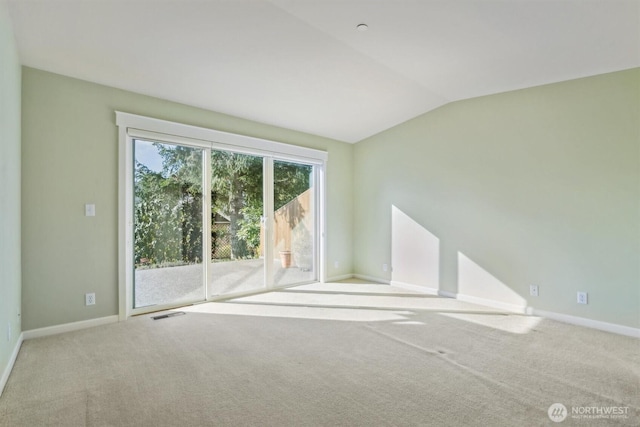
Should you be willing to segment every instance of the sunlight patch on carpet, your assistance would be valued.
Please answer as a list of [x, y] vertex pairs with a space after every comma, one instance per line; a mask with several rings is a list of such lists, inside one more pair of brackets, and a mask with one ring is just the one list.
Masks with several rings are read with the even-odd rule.
[[518, 334], [526, 334], [536, 327], [542, 319], [541, 317], [527, 316], [512, 314], [505, 315], [487, 314], [446, 313], [439, 313], [443, 316], [465, 321], [503, 331]]
[[265, 317], [295, 318], [325, 320], [366, 322], [381, 321], [394, 321], [407, 320], [414, 313], [407, 311], [398, 311], [363, 309], [319, 307], [273, 305], [248, 304], [230, 303], [220, 303], [212, 302], [181, 308], [180, 310], [192, 313], [215, 314], [222, 314]]

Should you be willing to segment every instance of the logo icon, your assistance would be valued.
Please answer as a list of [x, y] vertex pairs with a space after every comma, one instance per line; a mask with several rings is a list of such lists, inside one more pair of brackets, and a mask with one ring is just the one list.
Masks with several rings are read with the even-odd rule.
[[565, 420], [568, 414], [567, 409], [563, 404], [559, 403], [554, 403], [549, 407], [548, 411], [548, 415], [551, 420], [552, 421], [557, 423], [561, 422]]

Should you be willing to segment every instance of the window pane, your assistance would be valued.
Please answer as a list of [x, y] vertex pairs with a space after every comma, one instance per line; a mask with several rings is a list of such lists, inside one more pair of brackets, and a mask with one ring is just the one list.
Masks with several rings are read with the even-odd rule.
[[211, 295], [221, 295], [252, 291], [264, 288], [264, 262], [261, 242], [262, 236], [261, 219], [264, 213], [263, 194], [263, 157], [213, 150], [211, 154], [211, 204], [212, 208], [211, 219], [212, 223], [211, 236], [211, 263], [209, 284], [212, 290]]
[[311, 281], [317, 278], [315, 262], [315, 206], [313, 183], [313, 166], [280, 161], [274, 161], [274, 242], [275, 246], [274, 255], [274, 285], [279, 286]]
[[134, 308], [155, 305], [197, 301], [204, 299], [202, 228], [203, 199], [202, 194], [202, 162], [203, 150], [174, 145], [134, 140], [134, 246], [135, 268], [134, 291]]

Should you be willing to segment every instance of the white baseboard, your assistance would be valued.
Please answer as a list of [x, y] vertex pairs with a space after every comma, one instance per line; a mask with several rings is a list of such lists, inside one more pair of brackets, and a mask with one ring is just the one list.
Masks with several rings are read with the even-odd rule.
[[376, 277], [358, 274], [354, 274], [353, 277], [361, 280], [370, 281], [377, 283], [386, 284], [390, 284], [390, 281], [388, 280]]
[[325, 283], [334, 282], [345, 280], [347, 280], [352, 278], [355, 276], [352, 274], [346, 274], [344, 275], [334, 276], [330, 277], [325, 280]]
[[439, 289], [422, 286], [396, 281], [391, 281], [391, 285], [397, 287], [431, 295], [437, 295], [443, 297], [456, 299], [467, 302], [516, 313], [526, 313], [526, 306], [521, 306], [472, 296], [446, 291], [439, 290]]
[[117, 315], [110, 316], [69, 323], [47, 327], [23, 331], [24, 340], [31, 339], [64, 333], [108, 324], [119, 322], [119, 316]]
[[16, 360], [24, 338], [24, 334], [21, 333], [12, 352], [7, 365], [4, 370], [0, 379], [0, 397], [2, 394], [5, 386], [8, 380], [14, 366]]
[[[617, 324], [600, 321], [558, 313], [539, 310], [531, 307], [512, 304], [446, 291], [406, 283], [397, 281], [391, 281], [390, 284], [397, 287], [432, 295], [438, 295], [444, 297], [457, 299], [463, 301], [508, 311], [521, 314], [528, 314], [579, 326], [587, 327], [617, 334], [638, 338], [640, 338], [640, 329]], [[368, 278], [365, 280], [372, 280]]]
[[393, 280], [389, 283], [393, 286], [426, 294], [433, 295], [439, 295], [439, 290], [435, 288], [431, 288], [429, 287], [416, 285], [398, 281], [393, 281]]
[[640, 338], [640, 329], [617, 324], [594, 320], [560, 313], [551, 312], [540, 310], [533, 308], [531, 310], [531, 314], [542, 317], [562, 322], [591, 328], [627, 336], [638, 338]]
[[461, 301], [482, 305], [489, 307], [516, 313], [522, 314], [526, 314], [527, 307], [524, 305], [519, 305], [507, 303], [499, 301], [491, 300], [478, 297], [461, 294], [454, 294], [455, 298]]

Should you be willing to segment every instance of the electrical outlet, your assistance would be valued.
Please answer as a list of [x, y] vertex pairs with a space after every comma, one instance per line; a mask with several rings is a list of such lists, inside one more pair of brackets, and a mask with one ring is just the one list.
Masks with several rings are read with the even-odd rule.
[[90, 217], [96, 216], [96, 213], [95, 204], [85, 204], [85, 216]]
[[339, 268], [339, 261], [334, 261], [334, 268], [337, 268], [335, 269]]
[[586, 292], [582, 292], [578, 291], [577, 294], [577, 303], [580, 304], [588, 304], [588, 293]]
[[88, 293], [86, 294], [85, 295], [85, 305], [87, 306], [91, 305], [95, 305], [96, 301], [95, 300], [95, 293]]
[[539, 290], [537, 285], [530, 285], [530, 295], [533, 296], [538, 297], [539, 295]]
[[382, 270], [385, 272], [389, 271], [388, 270], [388, 263], [387, 265], [386, 263], [382, 265]]

